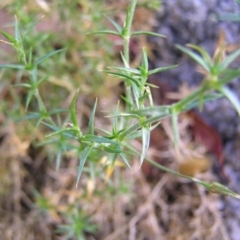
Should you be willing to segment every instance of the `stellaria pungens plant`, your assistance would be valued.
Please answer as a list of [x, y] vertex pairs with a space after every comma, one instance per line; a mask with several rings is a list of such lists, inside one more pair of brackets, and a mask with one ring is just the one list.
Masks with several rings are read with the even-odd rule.
[[[137, 0], [132, 0], [128, 8], [124, 25], [122, 27], [116, 22], [108, 17], [107, 18], [116, 30], [102, 30], [89, 33], [92, 34], [110, 34], [115, 35], [121, 38], [123, 42], [123, 51], [121, 55], [123, 66], [117, 67], [110, 67], [103, 71], [121, 79], [125, 83], [126, 97], [124, 98], [126, 105], [125, 110], [120, 112], [118, 104], [114, 113], [108, 115], [113, 119], [112, 132], [101, 129], [102, 135], [95, 134], [94, 119], [97, 106], [97, 101], [96, 101], [89, 120], [88, 131], [84, 133], [78, 125], [76, 110], [76, 103], [79, 90], [76, 93], [72, 101], [70, 109], [69, 123], [62, 125], [56, 125], [51, 116], [52, 114], [61, 113], [62, 109], [52, 112], [47, 110], [38, 90], [40, 84], [46, 80], [46, 77], [38, 79], [38, 66], [53, 55], [61, 53], [64, 49], [53, 51], [34, 61], [31, 50], [27, 56], [24, 47], [24, 38], [20, 34], [17, 17], [15, 21], [15, 37], [3, 31], [0, 32], [8, 41], [3, 41], [13, 46], [17, 51], [19, 64], [5, 64], [0, 66], [0, 68], [7, 68], [27, 71], [29, 78], [29, 83], [19, 83], [17, 86], [26, 88], [28, 92], [25, 105], [26, 111], [30, 103], [35, 96], [38, 106], [38, 112], [30, 113], [27, 118], [37, 118], [37, 127], [41, 122], [54, 131], [48, 137], [58, 136], [61, 141], [60, 153], [57, 158], [57, 167], [59, 165], [61, 154], [65, 149], [64, 145], [68, 139], [74, 140], [78, 145], [76, 154], [79, 158], [80, 163], [78, 169], [77, 186], [88, 158], [92, 151], [102, 151], [111, 161], [113, 166], [119, 156], [127, 166], [131, 169], [128, 156], [135, 155], [140, 157], [140, 168], [144, 160], [145, 160], [164, 171], [190, 180], [200, 184], [212, 192], [239, 198], [240, 196], [219, 183], [208, 183], [179, 173], [154, 162], [146, 157], [146, 155], [149, 145], [151, 131], [158, 125], [163, 118], [171, 117], [174, 136], [174, 143], [177, 148], [179, 140], [178, 125], [178, 115], [183, 112], [199, 105], [201, 109], [203, 103], [225, 96], [229, 99], [236, 109], [239, 114], [240, 112], [239, 102], [236, 97], [225, 85], [234, 78], [240, 75], [240, 69], [228, 69], [230, 63], [236, 59], [240, 54], [239, 49], [222, 60], [220, 53], [215, 59], [211, 59], [206, 51], [198, 46], [192, 45], [188, 45], [193, 49], [199, 52], [201, 56], [185, 47], [177, 46], [181, 51], [186, 53], [201, 65], [205, 72], [207, 72], [205, 80], [199, 88], [191, 94], [178, 102], [171, 105], [159, 106], [154, 106], [151, 93], [151, 89], [152, 85], [147, 82], [149, 76], [156, 73], [170, 69], [177, 66], [162, 67], [153, 70], [149, 70], [146, 51], [143, 47], [142, 54], [142, 64], [136, 68], [132, 68], [130, 62], [130, 38], [143, 34], [155, 36], [165, 37], [156, 33], [144, 31], [138, 31], [132, 32], [131, 29], [134, 12], [137, 4]], [[140, 153], [128, 143], [138, 138], [142, 138], [142, 150]], [[219, 90], [220, 94], [212, 93]], [[57, 141], [54, 138], [52, 142]]]

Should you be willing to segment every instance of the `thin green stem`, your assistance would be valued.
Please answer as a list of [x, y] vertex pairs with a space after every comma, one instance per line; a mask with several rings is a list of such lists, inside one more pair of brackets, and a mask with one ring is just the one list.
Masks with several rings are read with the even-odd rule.
[[171, 106], [171, 109], [176, 109], [174, 110], [178, 112], [178, 113], [182, 111], [182, 109], [190, 103], [199, 98], [199, 96], [201, 96], [206, 90], [205, 86], [201, 86], [201, 87], [192, 93], [191, 94], [180, 101], [176, 103]]
[[240, 199], [240, 195], [232, 191], [225, 186], [217, 182], [206, 182], [201, 180], [194, 177], [187, 176], [168, 168], [161, 165], [150, 159], [146, 158], [145, 159], [146, 161], [157, 168], [162, 170], [163, 171], [179, 177], [187, 179], [201, 185], [211, 192], [214, 193], [221, 194], [226, 196], [230, 196], [235, 198]]
[[[165, 167], [162, 165], [150, 159], [145, 157], [145, 160], [151, 164], [152, 165], [162, 170], [163, 171], [174, 175], [177, 176], [193, 181], [196, 179], [190, 176], [184, 175], [169, 168]], [[130, 150], [131, 154], [139, 156], [141, 155], [135, 148], [128, 144], [129, 145], [125, 145], [125, 147], [126, 147]], [[200, 179], [199, 182], [201, 182]]]
[[[155, 167], [162, 170], [163, 171], [171, 174], [177, 176], [193, 181], [194, 178], [186, 175], [184, 175], [180, 173], [168, 168], [163, 166], [164, 165], [159, 164], [152, 160], [148, 158], [145, 158], [145, 160]], [[199, 181], [201, 182], [200, 179]]]
[[[191, 176], [185, 175], [166, 167], [150, 159], [145, 157], [145, 160], [153, 166], [163, 171], [179, 177], [184, 178], [201, 185], [210, 191], [210, 192], [220, 194], [227, 196], [230, 196], [235, 198], [240, 199], [240, 195], [232, 191], [223, 185], [216, 182], [206, 182]], [[129, 144], [124, 146], [127, 148], [128, 148], [131, 154], [139, 156], [141, 155], [136, 149]]]
[[123, 49], [124, 57], [128, 65], [128, 66], [125, 67], [129, 67], [130, 65], [130, 60], [129, 47], [131, 34], [131, 30], [132, 22], [134, 14], [135, 8], [136, 8], [137, 0], [132, 0], [127, 12], [126, 20], [123, 32]]
[[[136, 8], [137, 0], [132, 0], [127, 12], [127, 14], [124, 28], [122, 33], [123, 41], [123, 53], [125, 61], [126, 66], [124, 67], [129, 68], [130, 66], [130, 44], [131, 30], [132, 22], [134, 14], [135, 8]], [[126, 92], [126, 97], [129, 103], [130, 101], [131, 105], [133, 102], [131, 92], [131, 87], [125, 84]], [[127, 107], [129, 107], [128, 104]]]

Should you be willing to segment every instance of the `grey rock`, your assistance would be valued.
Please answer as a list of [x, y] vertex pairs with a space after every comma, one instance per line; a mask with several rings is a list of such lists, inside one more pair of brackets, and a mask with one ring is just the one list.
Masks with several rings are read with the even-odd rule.
[[[157, 59], [153, 64], [154, 68], [167, 65], [179, 64], [178, 68], [159, 74], [159, 78], [164, 82], [169, 84], [173, 90], [177, 90], [181, 83], [186, 82], [191, 86], [195, 86], [201, 83], [203, 77], [200, 73], [196, 72], [196, 63], [180, 51], [176, 49], [175, 44], [183, 45], [190, 43], [199, 45], [206, 49], [211, 55], [214, 52], [220, 29], [223, 29], [226, 35], [226, 41], [230, 44], [240, 44], [240, 23], [222, 20], [218, 20], [227, 16], [226, 14], [236, 14], [240, 15], [240, 5], [234, 0], [162, 0], [162, 8], [157, 17], [159, 25], [155, 30], [160, 33], [166, 35], [167, 39], [153, 38], [149, 39], [156, 44], [155, 54]], [[208, 103], [201, 114], [204, 119], [220, 133], [224, 142], [225, 166], [225, 172], [231, 180], [227, 186], [239, 193], [240, 193], [239, 183], [240, 181], [240, 119], [235, 110], [227, 99], [219, 99], [219, 100]], [[239, 240], [240, 212], [240, 202], [231, 198], [224, 198], [222, 203], [225, 207], [223, 213], [226, 225], [231, 236], [231, 240]], [[236, 95], [240, 98], [240, 79], [236, 79], [228, 85]], [[240, 63], [239, 58], [232, 67], [238, 67]]]

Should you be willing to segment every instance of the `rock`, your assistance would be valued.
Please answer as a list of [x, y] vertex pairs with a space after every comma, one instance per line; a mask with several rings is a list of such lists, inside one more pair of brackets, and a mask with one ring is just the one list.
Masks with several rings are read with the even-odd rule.
[[[167, 39], [151, 38], [150, 41], [155, 43], [156, 47], [154, 52], [157, 60], [153, 62], [153, 66], [158, 67], [168, 65], [178, 64], [179, 66], [173, 70], [161, 73], [159, 77], [164, 84], [168, 83], [173, 90], [176, 90], [183, 82], [187, 82], [189, 86], [196, 86], [201, 83], [203, 76], [196, 71], [196, 63], [180, 51], [176, 49], [175, 44], [183, 45], [190, 43], [200, 45], [212, 55], [214, 51], [220, 30], [225, 32], [227, 44], [240, 44], [240, 27], [239, 22], [233, 22], [219, 19], [228, 18], [229, 14], [240, 14], [240, 5], [234, 0], [162, 0], [162, 9], [158, 12], [157, 17], [159, 24], [155, 31], [159, 33], [167, 36]], [[230, 179], [228, 187], [240, 193], [239, 185], [240, 177], [240, 163], [239, 159], [240, 153], [240, 119], [235, 110], [227, 99], [219, 99], [219, 100], [208, 103], [201, 114], [204, 119], [220, 133], [225, 144], [224, 150], [225, 158], [226, 173]], [[226, 206], [224, 212], [226, 225], [231, 234], [231, 240], [239, 240], [240, 206], [240, 202], [229, 198], [222, 200]], [[228, 85], [240, 99], [240, 80], [236, 79]], [[238, 67], [240, 63], [239, 58], [233, 66]]]

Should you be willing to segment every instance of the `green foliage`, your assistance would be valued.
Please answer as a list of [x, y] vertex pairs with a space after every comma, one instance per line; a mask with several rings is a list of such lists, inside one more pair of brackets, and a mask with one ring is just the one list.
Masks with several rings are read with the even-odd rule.
[[89, 219], [85, 213], [80, 211], [77, 206], [74, 206], [72, 210], [68, 211], [68, 213], [66, 217], [67, 221], [67, 224], [63, 225], [59, 225], [57, 230], [55, 231], [64, 235], [66, 240], [67, 239], [73, 239], [74, 236], [77, 240], [85, 240], [87, 239], [85, 234], [88, 233], [92, 233], [96, 232], [97, 228], [96, 225], [92, 224]]
[[[188, 45], [189, 49], [178, 45], [177, 48], [188, 55], [201, 66], [205, 75], [205, 79], [200, 87], [188, 96], [174, 104], [161, 106], [154, 106], [151, 91], [152, 85], [148, 83], [148, 76], [176, 67], [176, 65], [149, 70], [147, 54], [143, 47], [141, 64], [136, 68], [131, 67], [130, 60], [130, 39], [142, 34], [163, 37], [162, 35], [145, 31], [131, 32], [132, 22], [137, 1], [132, 0], [128, 8], [124, 25], [121, 26], [111, 18], [106, 17], [116, 30], [98, 30], [90, 32], [89, 35], [104, 34], [116, 35], [122, 39], [123, 46], [121, 66], [110, 66], [110, 59], [106, 58], [107, 65], [102, 72], [96, 72], [92, 74], [92, 70], [97, 68], [93, 59], [91, 67], [87, 63], [81, 74], [81, 78], [89, 79], [90, 90], [94, 91], [99, 74], [109, 74], [124, 82], [126, 94], [124, 98], [126, 107], [121, 111], [118, 102], [113, 113], [109, 113], [112, 123], [110, 129], [95, 129], [95, 116], [97, 109], [97, 99], [92, 109], [87, 130], [79, 126], [77, 106], [78, 96], [85, 93], [82, 89], [81, 81], [75, 92], [69, 110], [64, 110], [49, 103], [40, 87], [44, 84], [47, 88], [51, 85], [48, 80], [54, 69], [58, 66], [58, 73], [62, 75], [62, 69], [69, 70], [70, 66], [67, 66], [66, 54], [72, 55], [79, 47], [69, 43], [67, 47], [63, 42], [62, 49], [52, 49], [47, 53], [41, 54], [33, 48], [39, 44], [37, 39], [33, 42], [27, 40], [33, 27], [30, 19], [24, 19], [28, 30], [23, 34], [20, 30], [18, 17], [15, 18], [15, 32], [14, 37], [4, 31], [0, 32], [7, 40], [2, 41], [12, 46], [17, 51], [17, 64], [6, 64], [0, 65], [0, 69], [10, 69], [18, 72], [23, 77], [13, 85], [26, 90], [26, 96], [24, 107], [26, 114], [21, 120], [35, 119], [36, 128], [41, 124], [50, 129], [51, 133], [47, 135], [47, 140], [41, 144], [51, 144], [55, 146], [56, 152], [56, 169], [60, 166], [62, 156], [67, 152], [72, 151], [79, 160], [79, 164], [77, 173], [76, 186], [78, 186], [82, 173], [89, 174], [91, 178], [102, 177], [102, 169], [96, 169], [102, 156], [107, 158], [107, 167], [110, 173], [120, 158], [125, 165], [131, 169], [131, 156], [140, 156], [139, 167], [143, 164], [144, 160], [161, 169], [172, 174], [186, 178], [202, 185], [213, 192], [239, 198], [239, 196], [218, 183], [207, 183], [194, 178], [183, 175], [145, 158], [149, 147], [151, 131], [166, 117], [171, 117], [174, 136], [174, 143], [177, 148], [179, 140], [178, 123], [178, 114], [197, 106], [201, 109], [204, 103], [225, 96], [232, 104], [240, 115], [240, 103], [234, 95], [225, 85], [236, 77], [240, 76], [240, 70], [229, 68], [231, 64], [240, 54], [240, 48], [225, 58], [222, 58], [221, 51], [213, 58], [201, 47], [194, 45]], [[95, 232], [95, 227], [88, 222], [84, 213], [75, 208], [67, 216], [68, 224], [59, 226], [59, 232], [65, 233], [69, 240], [74, 236], [78, 239], [84, 239], [84, 232]], [[37, 205], [46, 212], [50, 206], [47, 200], [37, 194]], [[140, 153], [131, 146], [131, 141], [135, 139], [142, 139], [142, 149]], [[75, 13], [74, 4], [69, 6], [72, 10], [67, 9], [60, 14], [64, 19]], [[83, 51], [93, 48], [92, 43], [83, 46]], [[94, 24], [98, 22], [100, 16], [95, 12], [92, 18], [96, 18]], [[71, 87], [71, 94], [77, 83], [72, 81]], [[101, 1], [96, 1], [95, 6], [101, 6]], [[66, 1], [59, 1], [58, 5], [66, 4]], [[93, 9], [93, 3], [89, 3], [89, 9]], [[83, 29], [77, 29], [78, 34], [82, 33]], [[108, 42], [104, 45], [107, 50]], [[62, 116], [63, 112], [65, 116], [64, 121]], [[76, 23], [71, 23], [73, 28]], [[83, 56], [83, 61], [88, 61]], [[57, 92], [54, 97], [59, 97]], [[75, 73], [77, 69], [71, 69]], [[54, 88], [50, 88], [54, 94]]]
[[[65, 214], [63, 214], [66, 220], [66, 224], [62, 224], [57, 227], [56, 233], [62, 234], [65, 238], [66, 239], [71, 239], [74, 237], [78, 240], [85, 240], [86, 238], [85, 234], [88, 233], [92, 233], [96, 232], [97, 228], [96, 224], [92, 224], [87, 214], [80, 210], [78, 206], [76, 205], [72, 205], [74, 206], [69, 206]], [[35, 204], [42, 214], [47, 214], [56, 211], [57, 207], [52, 204], [49, 198], [44, 197], [39, 193], [36, 191], [34, 191], [35, 196], [36, 200]]]
[[[71, 122], [68, 127], [57, 127], [54, 122], [49, 111], [46, 108], [40, 95], [38, 90], [41, 83], [45, 82], [47, 77], [42, 78], [38, 81], [38, 69], [39, 65], [49, 58], [56, 54], [62, 54], [62, 49], [50, 52], [41, 57], [36, 60], [32, 60], [32, 53], [27, 58], [24, 46], [24, 41], [21, 37], [17, 17], [15, 21], [15, 36], [12, 36], [2, 31], [1, 32], [7, 39], [12, 46], [17, 50], [18, 58], [22, 65], [5, 64], [0, 68], [10, 68], [25, 71], [29, 74], [29, 83], [21, 83], [17, 85], [28, 89], [25, 107], [26, 111], [34, 95], [37, 101], [39, 112], [35, 114], [35, 118], [38, 118], [37, 126], [41, 122], [45, 121], [45, 125], [49, 126], [54, 132], [47, 137], [59, 136], [61, 140], [61, 146], [64, 146], [66, 138], [73, 139], [78, 142], [79, 147], [75, 147], [80, 161], [78, 172], [77, 185], [85, 165], [90, 154], [93, 150], [99, 150], [110, 156], [113, 154], [115, 161], [118, 155], [122, 158], [126, 165], [130, 168], [130, 164], [127, 155], [132, 152], [127, 149], [125, 149], [130, 140], [141, 137], [142, 141], [142, 150], [140, 156], [140, 166], [142, 165], [149, 147], [150, 134], [155, 125], [162, 119], [168, 116], [172, 117], [172, 126], [174, 133], [174, 142], [177, 148], [179, 140], [178, 125], [178, 115], [182, 112], [194, 107], [198, 104], [201, 109], [204, 102], [215, 99], [223, 95], [228, 98], [240, 114], [240, 105], [234, 94], [224, 85], [240, 74], [239, 70], [227, 68], [240, 54], [240, 49], [237, 50], [224, 59], [221, 58], [221, 51], [212, 59], [205, 50], [198, 46], [194, 45], [187, 45], [193, 49], [200, 53], [198, 54], [186, 47], [178, 46], [176, 47], [190, 56], [204, 69], [206, 77], [202, 84], [196, 91], [177, 103], [167, 106], [153, 106], [153, 103], [150, 89], [152, 86], [147, 83], [148, 77], [153, 74], [170, 69], [177, 66], [171, 66], [149, 70], [146, 49], [142, 50], [142, 64], [137, 68], [130, 68], [129, 48], [130, 38], [135, 35], [146, 34], [162, 37], [162, 35], [141, 31], [135, 32], [131, 32], [131, 27], [137, 0], [131, 2], [127, 11], [125, 23], [123, 27], [113, 20], [108, 17], [107, 18], [117, 31], [107, 30], [103, 30], [91, 32], [91, 34], [113, 34], [122, 38], [123, 44], [123, 51], [122, 58], [124, 67], [110, 67], [108, 68], [116, 71], [104, 70], [104, 72], [117, 77], [124, 81], [126, 89], [126, 112], [119, 112], [118, 107], [112, 118], [114, 119], [113, 124], [112, 133], [102, 129], [105, 134], [104, 136], [95, 135], [94, 130], [94, 116], [96, 111], [97, 101], [95, 104], [89, 122], [89, 127], [88, 132], [84, 133], [80, 130], [78, 122], [76, 108], [77, 98], [80, 90], [77, 91], [72, 101], [70, 109], [70, 118]], [[57, 154], [57, 166], [59, 166], [60, 157], [65, 147], [61, 147]], [[219, 91], [222, 95], [217, 95], [210, 92]]]
[[35, 190], [34, 193], [36, 201], [35, 202], [36, 207], [40, 209], [40, 212], [46, 214], [55, 207], [51, 204], [50, 199], [43, 197], [40, 193]]

